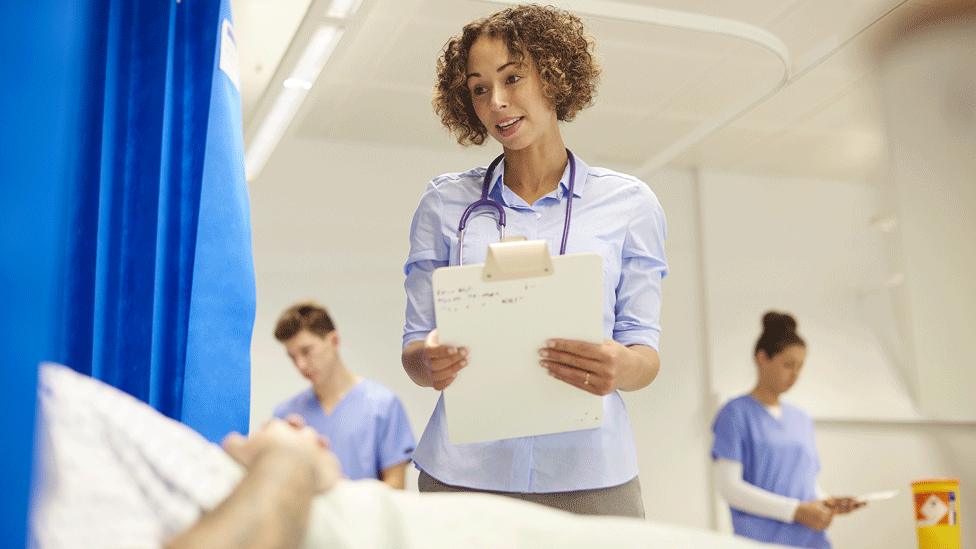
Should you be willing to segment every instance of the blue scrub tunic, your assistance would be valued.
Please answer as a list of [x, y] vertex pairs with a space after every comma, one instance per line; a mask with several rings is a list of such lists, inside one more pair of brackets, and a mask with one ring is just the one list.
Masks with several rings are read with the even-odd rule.
[[332, 451], [336, 454], [346, 476], [350, 479], [380, 479], [382, 470], [409, 460], [415, 447], [415, 440], [402, 404], [393, 392], [378, 383], [364, 379], [350, 389], [329, 415], [325, 412], [312, 389], [307, 389], [276, 407], [274, 411], [274, 417], [283, 418], [293, 413], [303, 417], [308, 425], [329, 439]]
[[[729, 401], [719, 412], [713, 425], [714, 440], [712, 458], [739, 461], [743, 467], [743, 480], [766, 491], [803, 501], [816, 500], [816, 476], [821, 466], [815, 446], [813, 420], [799, 408], [782, 403], [782, 417], [776, 419], [753, 397], [746, 395]], [[829, 549], [831, 545], [824, 531], [818, 531], [798, 523], [787, 523], [750, 514], [733, 508], [731, 514], [735, 533], [759, 541], [806, 548]]]

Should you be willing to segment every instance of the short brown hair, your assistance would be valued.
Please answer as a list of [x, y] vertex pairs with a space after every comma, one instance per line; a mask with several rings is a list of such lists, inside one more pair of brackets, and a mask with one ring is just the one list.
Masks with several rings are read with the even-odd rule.
[[281, 342], [289, 340], [301, 331], [305, 330], [322, 337], [335, 330], [333, 322], [325, 308], [313, 302], [304, 302], [293, 305], [283, 312], [277, 322], [274, 332], [274, 337]]
[[550, 100], [560, 121], [571, 121], [580, 110], [592, 104], [600, 72], [600, 68], [593, 55], [593, 40], [586, 34], [582, 21], [570, 12], [549, 6], [523, 5], [506, 9], [466, 25], [459, 36], [452, 37], [444, 47], [437, 63], [437, 77], [432, 104], [443, 125], [451, 131], [462, 145], [483, 144], [487, 136], [487, 130], [476, 115], [466, 83], [468, 55], [472, 44], [482, 35], [504, 39], [511, 54], [521, 63], [527, 53], [537, 66], [544, 96]]

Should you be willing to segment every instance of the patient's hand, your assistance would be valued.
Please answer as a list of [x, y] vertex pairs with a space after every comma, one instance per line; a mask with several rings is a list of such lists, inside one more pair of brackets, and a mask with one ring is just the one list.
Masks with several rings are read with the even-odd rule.
[[236, 487], [216, 508], [205, 514], [195, 524], [166, 543], [167, 549], [273, 548], [300, 546], [306, 533], [312, 498], [333, 486], [342, 474], [335, 455], [327, 448], [329, 443], [297, 417], [286, 420], [273, 419], [248, 437], [233, 432], [224, 439], [223, 446], [227, 453], [246, 468], [247, 472]]
[[327, 491], [342, 477], [341, 468], [335, 455], [329, 450], [328, 441], [312, 429], [306, 426], [299, 416], [290, 416], [286, 421], [278, 419], [271, 420], [255, 433], [245, 437], [236, 432], [229, 435], [222, 442], [223, 449], [234, 459], [248, 469], [265, 457], [278, 456], [296, 460], [310, 467], [315, 479], [316, 492], [321, 493]]

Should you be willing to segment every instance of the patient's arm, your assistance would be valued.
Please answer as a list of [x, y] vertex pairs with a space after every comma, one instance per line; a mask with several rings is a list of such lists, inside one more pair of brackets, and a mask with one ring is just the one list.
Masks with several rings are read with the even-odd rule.
[[287, 451], [272, 450], [261, 456], [229, 497], [192, 527], [168, 543], [167, 548], [231, 548], [235, 547], [262, 548], [295, 547], [302, 542], [307, 524], [310, 501], [314, 493], [313, 467], [301, 457]]
[[409, 461], [404, 461], [404, 462], [391, 466], [381, 471], [381, 480], [392, 488], [404, 490], [405, 484], [405, 474]]
[[224, 449], [247, 469], [247, 474], [226, 499], [189, 529], [169, 542], [167, 548], [265, 548], [296, 547], [304, 540], [312, 496], [331, 488], [341, 475], [337, 461], [322, 439], [310, 429], [275, 420], [248, 439], [234, 433], [224, 441]]

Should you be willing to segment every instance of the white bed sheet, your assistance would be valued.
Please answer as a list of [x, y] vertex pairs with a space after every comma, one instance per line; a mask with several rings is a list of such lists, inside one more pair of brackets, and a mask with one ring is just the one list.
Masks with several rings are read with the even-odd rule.
[[373, 481], [343, 481], [329, 494], [316, 498], [305, 548], [370, 549], [470, 549], [491, 548], [520, 549], [553, 548], [576, 549], [614, 548], [709, 549], [768, 549], [779, 546], [758, 543], [743, 538], [696, 529], [667, 525], [639, 519], [576, 515], [530, 503], [494, 495], [445, 493], [423, 494], [391, 490], [381, 483]]

